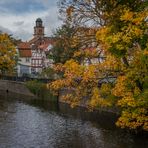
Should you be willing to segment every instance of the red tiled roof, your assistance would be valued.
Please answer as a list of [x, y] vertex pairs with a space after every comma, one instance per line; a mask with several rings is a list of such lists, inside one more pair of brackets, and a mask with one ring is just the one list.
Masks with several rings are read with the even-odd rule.
[[47, 49], [47, 48], [49, 45], [49, 43], [46, 43], [41, 45], [37, 48], [39, 48], [43, 50]]
[[40, 39], [38, 38], [40, 37], [36, 37], [32, 38], [29, 42], [29, 44], [33, 44]]
[[54, 42], [54, 40], [52, 39], [47, 39], [49, 40], [44, 40], [44, 43], [47, 44], [53, 44]]
[[54, 40], [53, 38], [47, 37], [39, 38], [41, 37], [36, 37], [32, 38], [29, 42], [30, 46], [32, 44], [39, 45], [49, 43], [49, 44], [53, 44]]
[[23, 42], [18, 45], [18, 49], [30, 49], [30, 44], [27, 42]]
[[19, 50], [19, 53], [20, 57], [32, 57], [32, 53], [30, 49], [26, 50], [28, 49], [24, 50]]

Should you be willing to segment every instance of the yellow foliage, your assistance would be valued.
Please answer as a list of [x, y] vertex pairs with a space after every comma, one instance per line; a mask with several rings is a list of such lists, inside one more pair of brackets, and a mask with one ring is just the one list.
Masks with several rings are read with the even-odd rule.
[[122, 128], [128, 127], [128, 128], [132, 129], [136, 129], [140, 127], [144, 128], [142, 129], [148, 131], [148, 116], [146, 116], [147, 111], [146, 110], [142, 110], [142, 112], [139, 110], [131, 111], [133, 110], [126, 110], [128, 111], [124, 111], [123, 110], [122, 115], [118, 120], [116, 124], [116, 125], [121, 127]]
[[74, 53], [74, 57], [79, 57], [83, 54], [82, 53], [81, 51], [77, 51]]
[[[63, 95], [63, 99], [69, 103], [73, 106], [76, 106], [84, 101], [91, 108], [111, 106], [112, 101], [107, 98], [111, 96], [115, 98], [115, 105], [118, 105], [121, 109], [121, 115], [119, 119], [116, 124], [123, 128], [137, 129], [141, 129], [148, 130], [148, 100], [147, 85], [145, 81], [147, 81], [148, 69], [148, 59], [147, 54], [148, 56], [147, 48], [148, 50], [148, 45], [146, 37], [147, 33], [147, 24], [145, 19], [148, 15], [147, 9], [140, 10], [143, 8], [137, 9], [134, 5], [130, 8], [128, 2], [122, 2], [126, 5], [117, 4], [118, 1], [112, 0], [106, 3], [106, 8], [101, 7], [101, 0], [98, 6], [102, 8], [100, 13], [102, 21], [103, 26], [100, 26], [97, 31], [96, 36], [99, 46], [104, 52], [105, 59], [99, 63], [94, 64], [86, 65], [75, 60], [69, 60], [63, 65], [58, 67], [63, 73], [62, 79], [54, 81], [51, 86], [54, 90], [58, 90], [62, 88], [66, 88], [72, 90], [72, 93]], [[73, 58], [77, 59], [79, 58], [85, 60], [86, 58], [90, 60], [91, 59], [99, 56], [98, 51], [93, 49], [93, 51], [88, 49], [75, 52]], [[117, 77], [116, 82], [109, 86], [108, 84], [104, 84], [98, 87], [98, 83], [100, 79], [105, 77], [112, 76]], [[70, 45], [75, 46], [75, 45], [79, 39], [76, 36], [70, 43]], [[68, 15], [71, 15], [74, 10], [73, 6], [67, 9]], [[82, 8], [78, 9], [80, 12], [84, 10], [83, 5]], [[111, 10], [109, 6], [115, 7]], [[84, 1], [90, 3], [89, 0]], [[89, 32], [85, 34], [89, 36]], [[64, 47], [68, 50], [70, 48]], [[68, 44], [64, 45], [69, 47]], [[101, 11], [104, 10], [105, 12]]]
[[103, 106], [107, 106], [111, 105], [109, 101], [104, 99], [100, 97], [97, 87], [98, 83], [97, 66], [92, 64], [87, 66], [82, 65], [75, 61], [75, 60], [72, 59], [68, 61], [61, 67], [64, 67], [63, 71], [64, 73], [63, 78], [59, 79], [58, 79], [50, 84], [51, 89], [52, 89], [55, 91], [59, 91], [60, 89], [65, 88], [72, 91], [70, 94], [65, 93], [62, 97], [64, 101], [66, 101], [72, 105], [70, 106], [75, 106], [82, 102], [83, 102], [84, 98], [87, 98], [91, 100], [90, 103], [88, 100], [84, 101], [84, 102], [93, 108], [93, 102], [97, 101], [96, 102], [97, 104], [95, 105]]
[[112, 89], [110, 84], [102, 84], [101, 86], [101, 90], [100, 90], [102, 95], [103, 95], [107, 96], [111, 94], [111, 89]]
[[107, 36], [109, 35], [110, 29], [109, 27], [103, 27], [99, 28], [96, 34], [96, 38], [97, 40], [100, 44], [103, 49], [104, 50], [108, 49], [110, 46], [110, 45], [107, 41]]
[[103, 107], [111, 106], [110, 102], [107, 102], [109, 101], [101, 97], [100, 92], [99, 94], [99, 89], [96, 87], [94, 87], [92, 91], [92, 96], [90, 100], [89, 104], [91, 108], [95, 108], [100, 106]]
[[115, 75], [116, 70], [117, 71], [121, 71], [123, 68], [123, 64], [120, 59], [115, 57], [115, 56], [112, 55], [107, 52], [105, 53], [106, 57], [106, 58], [103, 62], [98, 64], [98, 67], [102, 72], [107, 73], [105, 72], [110, 71], [111, 74], [114, 75]]
[[77, 78], [81, 76], [84, 68], [82, 67], [84, 66], [79, 65], [78, 62], [75, 61], [71, 59], [71, 60], [68, 61], [64, 64], [65, 70], [64, 76], [67, 77], [73, 77]]
[[4, 72], [13, 70], [14, 67], [16, 63], [15, 60], [16, 50], [8, 35], [6, 34], [0, 34], [0, 72]]
[[94, 58], [98, 56], [98, 52], [96, 48], [90, 49], [91, 48], [87, 48], [85, 49], [80, 49], [80, 50], [75, 52], [73, 57], [75, 58], [76, 57], [80, 57], [80, 58], [84, 57], [85, 58], [90, 58], [90, 59]]
[[119, 18], [121, 18], [121, 20], [127, 21], [131, 21], [133, 19], [134, 13], [128, 9], [124, 9], [123, 11], [123, 15]]
[[95, 73], [95, 69], [96, 71], [95, 66], [96, 65], [89, 65], [85, 71], [84, 70], [83, 76], [83, 80], [81, 81], [86, 82], [87, 82], [92, 80], [96, 78]]
[[126, 97], [125, 95], [121, 100], [118, 101], [118, 105], [122, 107], [126, 107], [127, 106], [132, 107], [136, 107], [136, 103], [134, 98], [130, 92], [129, 95], [128, 93]]
[[127, 79], [126, 76], [119, 76], [117, 80], [117, 82], [112, 92], [113, 94], [113, 95], [117, 96], [122, 97], [124, 96], [127, 90], [126, 91], [125, 83]]
[[143, 10], [144, 11], [139, 13], [130, 11], [128, 8], [125, 8], [122, 15], [121, 15], [120, 19], [123, 21], [127, 22], [131, 22], [136, 25], [139, 26], [137, 25], [141, 25], [142, 22], [146, 20], [145, 19], [148, 15], [148, 10], [147, 9]]
[[[126, 69], [124, 76], [119, 76], [117, 80], [116, 84], [112, 92], [116, 97], [118, 97], [117, 105], [118, 105], [122, 108], [122, 112], [121, 116], [118, 120], [116, 124], [116, 125], [121, 127], [123, 128], [127, 128], [136, 129], [141, 128], [144, 130], [148, 130], [148, 114], [147, 116], [148, 110], [148, 101], [147, 99], [148, 95], [147, 91], [147, 87], [143, 86], [138, 86], [144, 83], [145, 79], [142, 78], [145, 78], [147, 76], [148, 70], [146, 66], [146, 64], [143, 58], [145, 51], [137, 51], [134, 55], [135, 57], [131, 63], [130, 63], [132, 66], [130, 68]], [[146, 57], [145, 60], [147, 60]]]

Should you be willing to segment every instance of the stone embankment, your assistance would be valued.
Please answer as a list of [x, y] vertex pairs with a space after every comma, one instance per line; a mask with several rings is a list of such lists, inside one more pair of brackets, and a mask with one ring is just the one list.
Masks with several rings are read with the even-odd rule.
[[8, 94], [10, 92], [23, 95], [30, 96], [34, 96], [28, 89], [24, 84], [23, 82], [10, 81], [6, 80], [0, 80], [0, 90], [3, 91], [7, 92]]
[[[24, 97], [25, 101], [27, 99], [37, 98], [37, 96], [36, 96], [32, 93], [30, 91], [24, 84], [24, 82], [11, 81], [7, 80], [0, 80], [0, 94], [2, 90], [4, 92], [5, 92], [10, 95], [12, 93], [13, 93], [17, 94], [17, 98], [21, 98], [20, 97], [23, 99]], [[103, 112], [107, 112], [115, 114], [119, 114], [119, 110], [117, 108], [113, 107], [114, 108], [100, 108], [99, 110], [97, 109], [98, 111]], [[62, 97], [66, 92], [66, 94], [71, 93], [71, 90], [69, 91], [65, 89], [61, 91], [60, 90], [58, 98], [58, 102], [63, 103], [69, 104], [68, 102], [64, 101], [63, 101]], [[85, 103], [85, 99], [84, 102], [80, 105], [78, 106], [80, 107], [87, 108]]]

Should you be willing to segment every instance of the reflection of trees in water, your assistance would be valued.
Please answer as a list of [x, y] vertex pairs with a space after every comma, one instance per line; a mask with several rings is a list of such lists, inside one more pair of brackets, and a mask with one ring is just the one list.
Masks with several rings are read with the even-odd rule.
[[13, 114], [14, 113], [16, 112], [15, 102], [12, 98], [11, 100], [12, 95], [10, 98], [10, 94], [9, 94], [6, 92], [1, 92], [0, 90], [0, 122], [1, 124], [5, 124], [5, 121], [6, 123], [8, 119], [9, 121]]
[[[4, 91], [0, 91], [0, 120], [4, 118], [4, 115], [6, 117], [8, 110], [9, 104], [7, 99], [8, 97], [8, 93]], [[5, 100], [5, 101], [4, 102], [4, 100]]]
[[38, 108], [43, 109], [47, 111], [53, 111], [58, 112], [59, 110], [59, 108], [57, 102], [53, 101], [45, 100], [40, 99], [42, 100], [38, 99], [33, 99], [29, 101], [28, 100], [28, 104], [29, 104]]
[[91, 125], [80, 120], [76, 120], [71, 118], [69, 119], [65, 118], [63, 124], [63, 132], [60, 133], [60, 135], [58, 135], [58, 141], [57, 139], [55, 147], [60, 148], [97, 148], [102, 145], [102, 144], [99, 139], [100, 135], [98, 130], [94, 128], [95, 129], [90, 129]]
[[128, 133], [122, 132], [116, 129], [111, 129], [103, 126], [99, 124], [99, 120], [103, 120], [103, 122], [110, 122], [109, 118], [105, 120], [98, 115], [100, 114], [94, 113], [89, 113], [82, 109], [78, 108], [72, 109], [66, 105], [59, 104], [60, 106], [60, 110], [56, 110], [56, 104], [49, 103], [45, 102], [42, 104], [37, 101], [36, 104], [28, 104], [23, 102], [19, 102], [13, 98], [11, 94], [4, 94], [4, 98], [0, 92], [0, 143], [5, 144], [4, 147], [9, 147], [8, 145], [15, 144], [17, 148], [17, 146], [24, 145], [27, 147], [39, 147], [64, 148], [122, 148], [124, 147], [129, 148], [133, 147], [136, 148], [148, 145], [142, 138], [138, 137], [138, 140], [133, 136]]
[[98, 111], [96, 110], [92, 112], [87, 110], [86, 108], [80, 107], [71, 108], [68, 104], [62, 103], [61, 104], [60, 102], [59, 107], [60, 112], [64, 114], [64, 115], [71, 116], [76, 119], [80, 119], [84, 121], [91, 121], [95, 127], [99, 128], [110, 129], [116, 129], [115, 124], [116, 118], [117, 120], [117, 115], [115, 114], [99, 110]]

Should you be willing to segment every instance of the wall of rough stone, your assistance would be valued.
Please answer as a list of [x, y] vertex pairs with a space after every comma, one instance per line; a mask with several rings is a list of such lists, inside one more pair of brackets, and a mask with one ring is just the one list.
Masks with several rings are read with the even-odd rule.
[[4, 80], [0, 80], [0, 90], [5, 91], [9, 93], [10, 92], [16, 93], [28, 96], [34, 96], [28, 89], [24, 84], [25, 83], [13, 81]]

